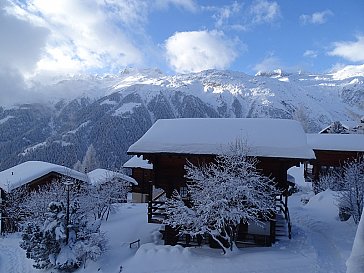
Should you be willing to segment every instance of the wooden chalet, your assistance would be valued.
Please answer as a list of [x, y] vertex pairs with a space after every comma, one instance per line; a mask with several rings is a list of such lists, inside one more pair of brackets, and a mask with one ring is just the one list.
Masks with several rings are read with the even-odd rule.
[[349, 161], [364, 155], [364, 134], [307, 134], [307, 141], [309, 146], [314, 150], [316, 158], [310, 161], [310, 168], [306, 163], [305, 174], [313, 181], [314, 189], [317, 193], [319, 186], [320, 176], [334, 170], [341, 169], [345, 162]]
[[[184, 165], [189, 161], [194, 164], [202, 164], [214, 161], [216, 156], [226, 150], [232, 143], [238, 139], [245, 141], [249, 150], [249, 155], [256, 157], [259, 161], [258, 166], [262, 173], [273, 178], [283, 193], [277, 200], [277, 208], [280, 208], [283, 216], [283, 229], [287, 230], [290, 237], [290, 222], [287, 204], [289, 192], [289, 184], [287, 180], [287, 171], [290, 167], [298, 165], [300, 162], [315, 158], [313, 151], [307, 145], [305, 134], [300, 123], [292, 120], [274, 119], [246, 119], [242, 118], [230, 119], [223, 118], [219, 119], [186, 119], [158, 120], [140, 139], [129, 148], [128, 155], [141, 155], [153, 165], [153, 179], [151, 184], [157, 188], [163, 189], [164, 196], [161, 195], [149, 201], [148, 221], [152, 223], [161, 223], [164, 218], [162, 197], [171, 197], [173, 191], [178, 190], [183, 198], [187, 193]], [[237, 243], [247, 244], [270, 245], [274, 242], [278, 233], [278, 214], [276, 219], [266, 223], [265, 227], [258, 227], [253, 224], [241, 226], [237, 241]], [[165, 244], [173, 244], [180, 243], [180, 239], [172, 228], [166, 226], [164, 233]], [[192, 243], [188, 238], [186, 244]]]
[[321, 134], [364, 134], [364, 116], [360, 119], [360, 123], [356, 122], [350, 121], [352, 122], [346, 121], [336, 121], [324, 128], [318, 133]]
[[112, 180], [116, 178], [116, 179], [128, 182], [130, 185], [134, 185], [136, 186], [138, 185], [137, 181], [133, 178], [129, 176], [122, 173], [104, 169], [98, 168], [94, 170], [87, 173], [87, 177], [89, 182], [93, 185], [99, 185], [111, 182]]
[[138, 186], [137, 181], [133, 178], [129, 176], [122, 173], [104, 169], [99, 168], [87, 173], [88, 180], [93, 186], [97, 187], [102, 188], [109, 185], [112, 186], [116, 182], [124, 182], [120, 185], [125, 185], [128, 191], [126, 191], [124, 196], [119, 195], [115, 195], [112, 197], [114, 202], [125, 203], [129, 201], [131, 196], [130, 193], [133, 186]]
[[131, 159], [124, 163], [123, 167], [131, 170], [131, 176], [137, 181], [137, 185], [132, 185], [132, 193], [133, 197], [132, 198], [133, 202], [140, 203], [144, 203], [149, 201], [149, 195], [150, 189], [149, 191], [150, 184], [153, 180], [153, 164], [150, 163], [141, 156], [133, 156]]
[[[45, 162], [37, 161], [27, 161], [6, 170], [0, 172], [0, 208], [2, 203], [6, 198], [7, 193], [22, 187], [28, 187], [29, 190], [35, 189], [39, 186], [51, 183], [53, 181], [62, 177], [68, 177], [79, 182], [88, 182], [88, 178], [86, 174], [81, 173], [63, 166]], [[9, 222], [9, 215], [3, 215], [0, 209], [0, 232], [12, 230], [12, 223]]]

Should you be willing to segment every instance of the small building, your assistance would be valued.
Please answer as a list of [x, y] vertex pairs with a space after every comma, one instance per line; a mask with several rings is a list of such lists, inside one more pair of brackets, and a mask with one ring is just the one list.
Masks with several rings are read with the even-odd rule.
[[[39, 186], [44, 185], [50, 183], [54, 180], [63, 177], [68, 177], [77, 181], [84, 182], [88, 181], [87, 175], [66, 167], [46, 162], [38, 161], [28, 161], [15, 166], [1, 172], [0, 173], [0, 207], [3, 199], [6, 198], [6, 194], [18, 188], [26, 186], [29, 187], [30, 190], [35, 189]], [[0, 210], [0, 233], [4, 227], [4, 222], [7, 215], [2, 215]]]
[[[131, 176], [136, 180], [138, 184], [132, 186], [132, 198], [133, 202], [137, 203], [141, 203], [148, 202], [149, 198], [149, 191], [150, 183], [152, 183], [153, 177], [153, 164], [149, 163], [148, 160], [144, 159], [143, 156], [136, 156], [136, 155], [124, 163], [123, 167], [131, 170]], [[158, 194], [155, 190], [153, 194]]]
[[305, 173], [312, 180], [315, 191], [319, 190], [319, 185], [320, 175], [326, 174], [333, 170], [342, 168], [345, 163], [358, 157], [364, 155], [364, 134], [307, 134], [307, 141], [309, 146], [314, 150], [316, 158], [310, 161], [311, 166], [306, 165]]
[[133, 178], [122, 173], [104, 169], [99, 168], [87, 173], [87, 175], [89, 182], [93, 185], [98, 185], [103, 184], [109, 182], [113, 179], [116, 178], [127, 182], [131, 185], [138, 185], [137, 181]]
[[[153, 164], [153, 185], [163, 190], [167, 198], [171, 197], [174, 190], [178, 190], [182, 196], [186, 191], [185, 166], [188, 161], [196, 165], [213, 162], [216, 156], [224, 152], [234, 142], [238, 139], [244, 141], [249, 149], [248, 155], [255, 157], [259, 160], [257, 167], [262, 173], [273, 178], [282, 191], [283, 209], [286, 219], [290, 223], [287, 203], [290, 184], [287, 181], [287, 170], [291, 167], [297, 165], [301, 162], [315, 158], [314, 151], [307, 146], [306, 136], [300, 123], [296, 121], [279, 119], [227, 118], [215, 119], [188, 118], [184, 119], [171, 119], [159, 120], [136, 142], [129, 147], [128, 154], [142, 156]], [[246, 238], [249, 234], [254, 233], [252, 238], [256, 242], [264, 240], [264, 245], [269, 245], [275, 241], [276, 234], [275, 221], [271, 221], [257, 231], [257, 227], [252, 226], [240, 228], [247, 232], [241, 236]], [[149, 201], [148, 221], [160, 223], [163, 216], [162, 210], [157, 210], [163, 202], [155, 199]], [[166, 245], [177, 243], [172, 232], [167, 232], [171, 230], [167, 226], [164, 236]]]
[[364, 134], [364, 115], [360, 120], [360, 122], [348, 121], [335, 121], [331, 124], [324, 128], [318, 133], [323, 134]]
[[[126, 189], [126, 190], [130, 191], [134, 186], [138, 186], [138, 185], [137, 181], [133, 178], [122, 173], [104, 169], [99, 168], [87, 173], [87, 175], [90, 183], [94, 186], [98, 186], [102, 187], [104, 185], [108, 183], [115, 183], [115, 181], [124, 182], [126, 182], [121, 184], [121, 185], [125, 185]], [[125, 202], [129, 200], [129, 199], [132, 200], [130, 193], [126, 192], [126, 196], [124, 196], [114, 199], [121, 199], [117, 202]]]

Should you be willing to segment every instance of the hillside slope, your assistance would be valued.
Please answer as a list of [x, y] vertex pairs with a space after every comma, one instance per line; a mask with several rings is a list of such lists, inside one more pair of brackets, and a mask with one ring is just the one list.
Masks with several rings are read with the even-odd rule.
[[126, 153], [127, 148], [142, 135], [158, 118], [183, 118], [187, 117], [200, 118], [223, 117], [266, 117], [295, 119], [301, 121], [306, 132], [316, 132], [336, 120], [356, 122], [364, 115], [364, 77], [359, 75], [342, 77], [333, 74], [329, 75], [287, 74], [279, 70], [268, 73], [259, 73], [253, 77], [239, 72], [211, 70], [198, 73], [171, 76], [163, 75], [159, 70], [127, 70], [119, 75], [105, 76], [74, 77], [51, 84], [47, 88], [55, 94], [64, 91], [68, 99], [53, 99], [53, 103], [43, 104], [28, 104], [5, 109], [0, 107], [0, 171], [26, 160], [43, 160], [72, 167], [75, 162], [82, 159], [88, 146], [92, 143], [97, 151], [101, 167], [119, 168], [128, 157]]

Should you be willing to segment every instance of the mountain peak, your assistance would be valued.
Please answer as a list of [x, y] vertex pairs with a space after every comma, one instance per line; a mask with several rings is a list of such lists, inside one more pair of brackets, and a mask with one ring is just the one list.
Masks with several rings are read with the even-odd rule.
[[285, 72], [282, 69], [278, 68], [277, 69], [270, 71], [259, 71], [254, 75], [256, 76], [269, 77], [276, 78], [280, 77], [287, 76], [290, 74]]

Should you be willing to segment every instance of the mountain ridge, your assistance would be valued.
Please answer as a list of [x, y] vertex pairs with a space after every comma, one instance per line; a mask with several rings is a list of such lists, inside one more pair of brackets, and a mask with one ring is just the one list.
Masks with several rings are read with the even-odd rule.
[[338, 79], [332, 74], [287, 73], [282, 70], [251, 76], [240, 72], [209, 70], [198, 73], [168, 76], [157, 70], [129, 70], [115, 76], [64, 79], [49, 86], [49, 90], [63, 90], [67, 92], [83, 94], [75, 98], [54, 100], [52, 104], [47, 103], [26, 104], [11, 108], [0, 108], [0, 155], [4, 158], [0, 162], [0, 169], [2, 170], [27, 160], [42, 160], [71, 167], [77, 160], [81, 160], [89, 145], [93, 144], [98, 154], [101, 167], [113, 169], [118, 168], [127, 160], [126, 150], [135, 141], [159, 118], [176, 118], [263, 117], [295, 119], [300, 121], [307, 132], [317, 132], [335, 120], [358, 122], [364, 114], [364, 77], [360, 76]]

